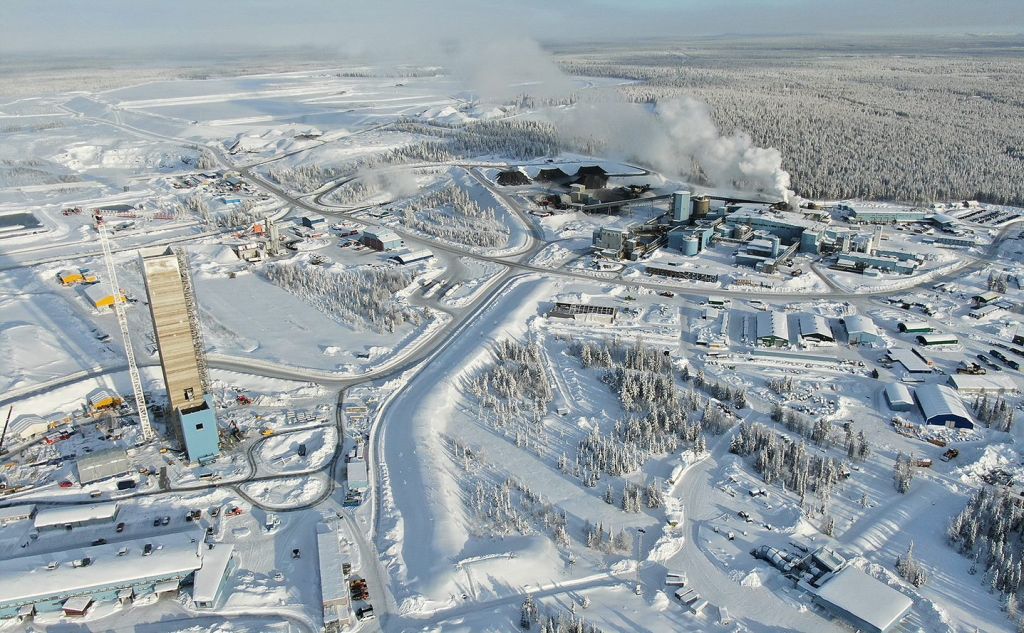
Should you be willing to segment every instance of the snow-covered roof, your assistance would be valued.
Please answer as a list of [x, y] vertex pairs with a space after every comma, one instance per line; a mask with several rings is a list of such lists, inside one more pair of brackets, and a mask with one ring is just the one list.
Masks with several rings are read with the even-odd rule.
[[917, 340], [921, 343], [926, 345], [947, 344], [955, 344], [959, 342], [957, 337], [951, 334], [931, 333], [917, 335]]
[[953, 389], [945, 385], [933, 384], [927, 384], [916, 388], [915, 395], [927, 421], [944, 416], [956, 416], [973, 422], [973, 419], [960, 397]]
[[18, 505], [0, 508], [0, 525], [15, 521], [29, 518], [35, 510], [35, 505], [31, 504]]
[[114, 296], [110, 289], [109, 284], [103, 283], [96, 283], [84, 287], [84, 291], [88, 299], [95, 305]]
[[81, 483], [87, 483], [126, 473], [131, 470], [131, 463], [124, 449], [112, 449], [97, 452], [78, 458], [76, 462], [77, 469]]
[[344, 601], [349, 596], [342, 571], [338, 534], [325, 524], [318, 525], [317, 541], [322, 598], [323, 604], [328, 605]]
[[193, 601], [211, 603], [215, 601], [220, 587], [234, 552], [234, 545], [229, 543], [222, 543], [204, 551], [202, 555], [202, 567], [195, 573], [193, 591]]
[[18, 437], [23, 437], [40, 433], [48, 429], [49, 423], [40, 416], [32, 414], [20, 416], [12, 421], [8, 430], [8, 433]]
[[982, 375], [958, 374], [951, 375], [948, 381], [949, 385], [959, 391], [966, 392], [1015, 392], [1020, 390], [1014, 379], [1004, 373]]
[[833, 340], [833, 334], [825, 318], [819, 315], [803, 314], [799, 318], [799, 326], [801, 337], [812, 337]]
[[347, 464], [347, 480], [350, 488], [355, 489], [365, 489], [368, 485], [368, 475], [366, 462], [361, 460], [350, 460]]
[[886, 385], [885, 390], [886, 397], [891, 404], [898, 405], [898, 404], [913, 405], [914, 401], [911, 393], [907, 386], [902, 383], [894, 382]]
[[68, 599], [63, 603], [62, 608], [65, 610], [73, 612], [84, 612], [92, 603], [94, 599], [90, 596], [75, 596]]
[[900, 363], [909, 373], [929, 373], [933, 371], [932, 367], [920, 356], [912, 350], [905, 348], [890, 348], [887, 352], [888, 356], [893, 360]]
[[902, 618], [913, 605], [913, 601], [902, 593], [873, 578], [857, 568], [847, 566], [825, 583], [817, 592], [818, 598], [848, 613], [882, 631], [886, 631]]
[[[52, 596], [94, 591], [103, 588], [119, 588], [147, 580], [186, 575], [198, 569], [202, 565], [201, 530], [194, 529], [160, 536], [10, 559], [0, 561], [0, 605], [36, 600], [45, 600]], [[75, 567], [71, 562], [87, 558], [91, 560], [90, 565]], [[143, 556], [143, 549], [147, 542], [155, 546], [149, 556]], [[54, 569], [47, 569], [51, 562], [59, 563]], [[122, 547], [128, 549], [125, 555], [118, 555]]]
[[99, 520], [113, 520], [117, 513], [118, 505], [114, 502], [47, 508], [39, 510], [35, 518], [34, 524], [36, 528], [59, 526], [71, 523]]
[[88, 396], [88, 400], [91, 405], [96, 406], [111, 400], [117, 400], [120, 398], [108, 390], [104, 389], [99, 389]]
[[368, 228], [363, 231], [363, 236], [370, 238], [374, 238], [382, 242], [401, 240], [401, 238], [393, 231], [389, 229], [382, 229]]
[[773, 337], [789, 341], [789, 332], [787, 314], [776, 311], [769, 312], [762, 312], [757, 314], [757, 337], [760, 339], [768, 337]]
[[431, 258], [433, 254], [429, 249], [417, 249], [415, 250], [407, 250], [393, 255], [392, 258], [404, 264]]
[[861, 315], [852, 315], [844, 318], [844, 324], [849, 334], [858, 333], [863, 334], [878, 335], [878, 329], [874, 322], [868, 317]]

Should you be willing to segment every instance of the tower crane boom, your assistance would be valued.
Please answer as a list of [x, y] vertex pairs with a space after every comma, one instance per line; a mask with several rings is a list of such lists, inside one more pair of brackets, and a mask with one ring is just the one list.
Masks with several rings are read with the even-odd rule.
[[147, 442], [155, 438], [144, 396], [143, 388], [131, 341], [126, 314], [122, 299], [123, 295], [117, 277], [105, 223], [101, 217], [97, 216], [96, 226], [98, 233], [114, 301], [113, 305], [123, 340], [137, 412], [139, 417], [143, 441]]

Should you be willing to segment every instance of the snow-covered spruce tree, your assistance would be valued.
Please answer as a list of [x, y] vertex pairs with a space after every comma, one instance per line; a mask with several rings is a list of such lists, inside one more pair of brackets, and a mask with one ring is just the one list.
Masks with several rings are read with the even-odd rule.
[[283, 261], [267, 263], [261, 270], [265, 277], [274, 284], [298, 296], [326, 314], [357, 330], [368, 328], [378, 332], [393, 332], [404, 324], [418, 325], [421, 321], [420, 312], [397, 300], [394, 294], [412, 283], [412, 275], [407, 271], [396, 268], [364, 267], [339, 271], [300, 262]]
[[897, 492], [904, 494], [910, 491], [913, 476], [913, 462], [911, 458], [900, 451], [894, 465], [894, 485]]

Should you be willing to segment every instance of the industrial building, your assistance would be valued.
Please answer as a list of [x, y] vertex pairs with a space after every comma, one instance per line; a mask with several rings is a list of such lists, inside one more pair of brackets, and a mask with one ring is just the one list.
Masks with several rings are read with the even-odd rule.
[[847, 214], [848, 219], [851, 223], [870, 224], [890, 224], [907, 223], [923, 221], [928, 214], [923, 210], [917, 209], [901, 209], [889, 207], [881, 208], [875, 208], [852, 204], [848, 202], [841, 202], [835, 208]]
[[203, 462], [214, 459], [219, 453], [219, 440], [213, 398], [205, 393], [208, 382], [200, 325], [186, 259], [170, 249], [145, 249], [142, 254], [142, 264], [164, 380], [167, 391], [171, 419], [169, 425], [173, 428], [178, 442], [186, 452], [190, 462]]
[[549, 311], [548, 316], [556, 318], [571, 319], [579, 322], [609, 324], [614, 322], [617, 311], [615, 307], [587, 304], [563, 302], [556, 302], [553, 308]]
[[796, 245], [801, 252], [817, 253], [828, 224], [808, 219], [799, 214], [756, 207], [740, 207], [725, 216], [725, 224], [749, 226], [752, 231], [762, 231], [778, 237], [787, 245]]
[[331, 631], [351, 624], [351, 600], [343, 569], [337, 532], [329, 525], [321, 523], [317, 525], [317, 552], [324, 625], [326, 630]]
[[915, 389], [914, 395], [927, 424], [959, 428], [973, 428], [975, 422], [958, 394], [950, 386], [935, 384], [925, 384]]
[[9, 559], [0, 561], [0, 618], [11, 618], [27, 614], [49, 614], [64, 611], [83, 614], [94, 602], [131, 600], [155, 593], [174, 591], [183, 583], [194, 577], [204, 565], [207, 548], [203, 542], [201, 529], [132, 540]]
[[228, 578], [238, 568], [238, 560], [232, 543], [220, 543], [215, 545], [208, 545], [205, 550], [200, 545], [201, 566], [195, 573], [192, 592], [193, 603], [197, 609], [212, 609], [218, 605]]
[[648, 274], [675, 278], [679, 278], [710, 283], [719, 283], [719, 274], [701, 272], [686, 268], [678, 268], [667, 266], [646, 264], [645, 269]]
[[784, 248], [780, 237], [764, 231], [755, 231], [753, 239], [741, 246], [739, 250], [735, 255], [734, 260], [737, 265], [751, 266], [760, 272], [773, 273], [778, 269], [779, 265], [790, 258], [799, 246], [798, 242]]
[[841, 320], [847, 331], [849, 345], [874, 345], [882, 343], [883, 340], [877, 327], [869, 317], [859, 315], [848, 316]]
[[786, 314], [778, 311], [760, 312], [756, 316], [756, 337], [759, 345], [770, 347], [779, 347], [788, 346], [790, 342], [789, 333], [788, 318]]
[[399, 249], [404, 246], [403, 240], [395, 233], [388, 229], [365, 229], [362, 234], [361, 241], [364, 245], [379, 251], [387, 251]]
[[350, 491], [361, 493], [366, 491], [369, 486], [367, 463], [362, 459], [357, 458], [351, 459], [347, 462], [347, 483]]
[[922, 262], [917, 259], [903, 259], [893, 256], [880, 254], [879, 250], [872, 254], [851, 252], [842, 254], [836, 261], [835, 268], [842, 270], [854, 272], [862, 272], [868, 269], [874, 269], [886, 272], [901, 274], [913, 274]]
[[327, 225], [327, 222], [325, 217], [321, 215], [313, 213], [309, 213], [302, 215], [300, 219], [301, 225], [309, 229], [320, 230], [326, 229]]
[[926, 357], [916, 350], [904, 348], [895, 347], [889, 349], [886, 354], [890, 361], [901, 364], [907, 373], [914, 374], [924, 374], [933, 372], [933, 367]]
[[669, 230], [667, 237], [667, 246], [689, 256], [693, 256], [707, 249], [711, 243], [715, 228], [721, 224], [722, 220], [718, 219], [705, 219], [697, 220], [693, 226], [680, 225]]
[[819, 315], [805, 314], [801, 314], [798, 320], [800, 336], [803, 341], [811, 341], [821, 343], [834, 342], [835, 338], [829, 325], [826, 319]]
[[76, 460], [76, 466], [80, 484], [86, 484], [129, 473], [132, 469], [132, 464], [127, 455], [126, 451], [121, 448], [95, 452], [81, 457]]
[[1001, 373], [976, 374], [951, 374], [946, 383], [961, 394], [969, 394], [974, 395], [1014, 393], [1020, 391], [1014, 379], [1002, 371]]
[[50, 429], [49, 422], [40, 416], [32, 414], [26, 414], [18, 417], [11, 421], [6, 431], [7, 438], [15, 438], [22, 441], [34, 439], [43, 435]]
[[916, 340], [919, 345], [926, 346], [957, 345], [960, 342], [956, 336], [949, 334], [921, 334], [916, 336]]
[[876, 633], [887, 633], [896, 627], [913, 605], [913, 601], [909, 597], [868, 575], [857, 568], [847, 565], [837, 572], [821, 585], [814, 593], [814, 601], [834, 615], [845, 620], [858, 630]]
[[[85, 285], [83, 291], [91, 306], [96, 309], [109, 307], [113, 307], [115, 299], [113, 293], [110, 289], [108, 284], [98, 284]], [[118, 300], [122, 303], [127, 303], [127, 297], [121, 292]]]
[[52, 507], [38, 510], [34, 519], [34, 527], [38, 530], [58, 528], [64, 530], [67, 526], [76, 527], [98, 524], [111, 524], [117, 517], [119, 508], [117, 504], [112, 502], [94, 504]]
[[909, 411], [914, 408], [915, 402], [911, 393], [908, 387], [902, 383], [894, 382], [886, 385], [884, 389], [884, 394], [886, 402], [889, 408], [894, 411]]
[[906, 333], [930, 333], [934, 331], [934, 329], [929, 323], [922, 321], [902, 321], [904, 322], [899, 322], [897, 328], [899, 332]]
[[407, 250], [392, 256], [391, 259], [403, 265], [405, 265], [421, 261], [424, 261], [433, 257], [433, 253], [426, 249], [418, 249], [416, 250]]
[[0, 527], [4, 527], [13, 523], [31, 520], [35, 517], [37, 507], [33, 504], [24, 504], [22, 505], [9, 506], [4, 508], [0, 508]]

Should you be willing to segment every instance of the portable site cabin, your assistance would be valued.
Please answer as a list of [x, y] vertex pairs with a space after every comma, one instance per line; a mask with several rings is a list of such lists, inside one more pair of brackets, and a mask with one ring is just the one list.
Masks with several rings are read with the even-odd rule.
[[57, 276], [58, 280], [65, 286], [81, 283], [95, 283], [98, 279], [96, 275], [85, 269], [66, 269], [58, 272]]
[[[92, 306], [97, 309], [107, 307], [113, 307], [115, 299], [107, 284], [101, 284], [97, 283], [85, 287], [84, 294]], [[118, 300], [122, 303], [126, 303], [127, 299], [125, 295], [121, 293]]]

